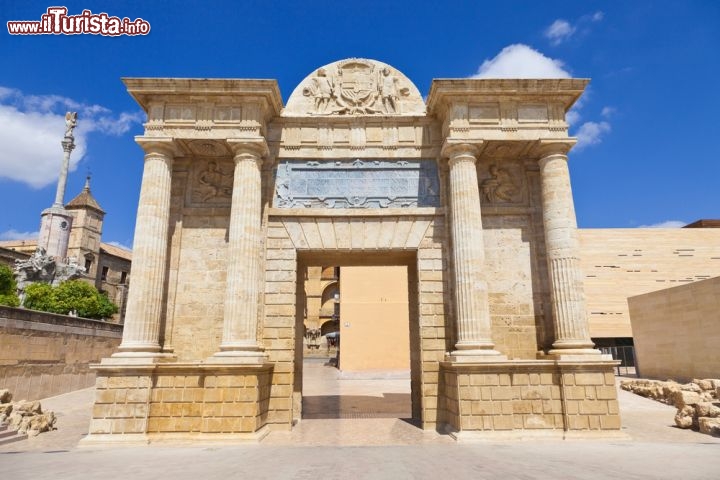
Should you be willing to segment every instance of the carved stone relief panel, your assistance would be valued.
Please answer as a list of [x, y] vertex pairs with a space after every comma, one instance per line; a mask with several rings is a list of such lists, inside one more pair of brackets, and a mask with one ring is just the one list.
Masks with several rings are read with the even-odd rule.
[[501, 206], [521, 205], [526, 203], [527, 194], [527, 190], [523, 166], [517, 162], [489, 159], [479, 163], [478, 169], [479, 186], [482, 204]]
[[436, 162], [432, 160], [357, 160], [283, 160], [279, 162], [276, 172], [273, 208], [347, 208], [440, 207], [440, 192]]
[[186, 194], [186, 206], [229, 206], [231, 202], [233, 184], [234, 168], [234, 162], [229, 158], [215, 158], [207, 160], [198, 160], [193, 163], [191, 170], [190, 180]]

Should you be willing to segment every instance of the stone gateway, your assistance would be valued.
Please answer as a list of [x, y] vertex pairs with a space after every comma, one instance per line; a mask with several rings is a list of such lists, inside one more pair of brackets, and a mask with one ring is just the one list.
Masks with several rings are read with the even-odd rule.
[[447, 432], [459, 439], [524, 437], [529, 435], [586, 436], [617, 434], [620, 427], [612, 360], [594, 349], [589, 335], [567, 154], [573, 145], [564, 116], [589, 83], [581, 79], [524, 80], [434, 79], [426, 103], [412, 82], [392, 66], [374, 60], [350, 59], [319, 67], [299, 84], [284, 107], [275, 80], [128, 78], [123, 82], [148, 116], [144, 134], [136, 139], [146, 153], [133, 250], [133, 273], [122, 342], [117, 352], [97, 365], [97, 392], [88, 442], [215, 441], [256, 441], [273, 429], [289, 429], [302, 416], [303, 274], [309, 265], [405, 266], [408, 282], [412, 413], [422, 428]]

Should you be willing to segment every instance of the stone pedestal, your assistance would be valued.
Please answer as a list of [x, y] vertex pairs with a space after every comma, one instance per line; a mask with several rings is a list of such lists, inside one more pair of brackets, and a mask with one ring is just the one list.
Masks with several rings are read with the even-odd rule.
[[208, 365], [200, 363], [171, 363], [163, 364], [94, 366], [97, 373], [95, 402], [88, 436], [83, 440], [82, 444], [176, 442], [235, 443], [261, 440], [268, 432], [266, 427], [273, 365]]
[[511, 439], [530, 437], [582, 438], [613, 437], [620, 438], [620, 420], [613, 369], [616, 361], [576, 362], [545, 360], [529, 361], [507, 361], [458, 364], [444, 361], [440, 366], [440, 390], [438, 398], [439, 419], [446, 431], [459, 441]]
[[38, 247], [46, 249], [46, 255], [52, 257], [58, 261], [63, 261], [67, 255], [68, 244], [73, 220], [72, 214], [61, 205], [59, 206], [53, 206], [43, 211], [41, 215], [41, 224], [38, 242]]
[[491, 338], [491, 323], [489, 310], [487, 280], [485, 276], [483, 232], [476, 162], [477, 147], [467, 144], [446, 144], [442, 153], [448, 157], [449, 172], [451, 219], [455, 276], [456, 319], [458, 340], [449, 359], [456, 362], [479, 361], [486, 358], [499, 359], [501, 354], [494, 349], [494, 344]]

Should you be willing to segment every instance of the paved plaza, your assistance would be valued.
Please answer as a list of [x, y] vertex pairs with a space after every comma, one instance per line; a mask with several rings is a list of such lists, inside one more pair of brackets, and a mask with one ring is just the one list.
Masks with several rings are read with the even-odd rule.
[[144, 447], [108, 447], [78, 448], [77, 444], [87, 431], [93, 400], [93, 388], [42, 400], [43, 409], [56, 411], [58, 430], [24, 441], [0, 447], [0, 470], [3, 478], [22, 479], [170, 478], [179, 479], [249, 478], [256, 479], [354, 479], [377, 478], [400, 479], [433, 478], [495, 478], [512, 479], [559, 478], [564, 479], [595, 478], [659, 478], [716, 479], [720, 474], [720, 439], [673, 427], [674, 408], [619, 390], [623, 428], [628, 440], [538, 440], [480, 443], [456, 443], [447, 436], [420, 430], [409, 419], [410, 405], [409, 380], [390, 376], [378, 379], [340, 378], [338, 371], [321, 360], [305, 361], [304, 390], [304, 419], [290, 432], [273, 432], [259, 444], [227, 446], [155, 445]]

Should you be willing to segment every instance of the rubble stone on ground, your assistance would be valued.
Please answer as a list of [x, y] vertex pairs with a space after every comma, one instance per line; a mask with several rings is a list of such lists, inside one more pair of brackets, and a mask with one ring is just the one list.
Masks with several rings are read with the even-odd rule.
[[55, 429], [56, 415], [52, 412], [47, 412], [43, 413], [40, 401], [30, 401], [22, 400], [10, 403], [12, 396], [7, 390], [0, 390], [0, 400], [9, 400], [0, 404], [0, 423], [7, 422], [12, 429], [16, 430], [20, 433], [26, 433], [30, 436], [35, 436], [43, 432]]
[[674, 406], [678, 409], [673, 420], [678, 428], [698, 430], [702, 433], [720, 437], [720, 379], [694, 379], [689, 383], [681, 384], [671, 380], [665, 382], [654, 380], [637, 379], [621, 381], [621, 389]]

